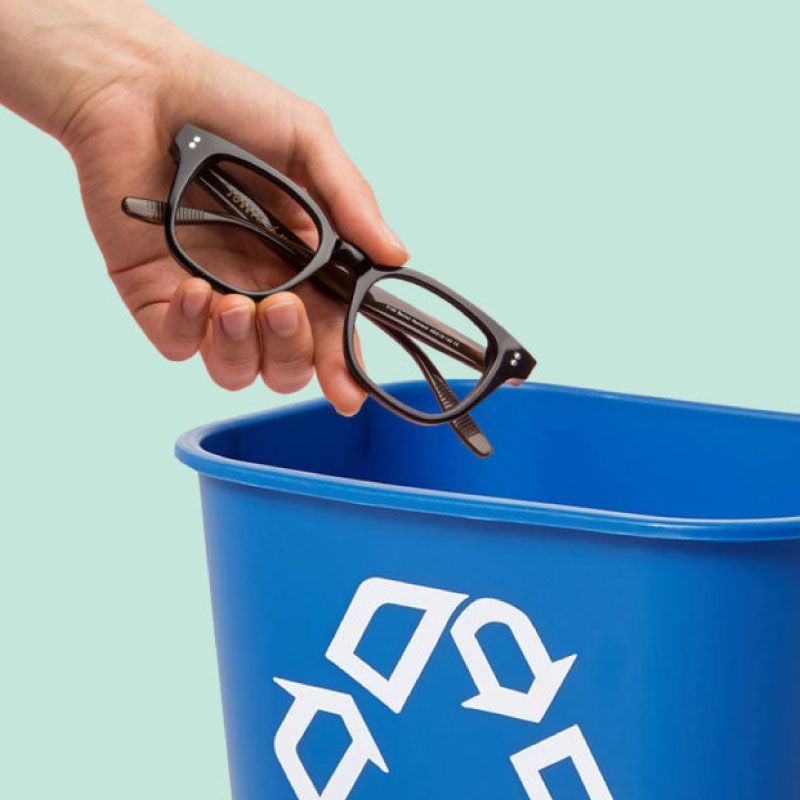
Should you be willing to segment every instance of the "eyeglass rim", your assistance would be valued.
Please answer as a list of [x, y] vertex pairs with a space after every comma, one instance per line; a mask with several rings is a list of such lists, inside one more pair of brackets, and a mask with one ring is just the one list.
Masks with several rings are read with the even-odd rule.
[[[257, 302], [280, 292], [291, 290], [312, 276], [330, 261], [339, 240], [329, 220], [317, 203], [304, 189], [270, 165], [226, 139], [190, 124], [184, 124], [173, 141], [177, 167], [168, 198], [164, 229], [167, 243], [172, 255], [192, 274], [209, 282], [212, 287], [221, 292], [242, 294]], [[315, 254], [306, 266], [289, 280], [276, 287], [262, 291], [250, 291], [226, 282], [206, 269], [186, 252], [180, 243], [177, 233], [176, 214], [184, 195], [197, 176], [210, 162], [225, 159], [254, 171], [288, 194], [307, 213], [317, 229], [318, 246]]]
[[[257, 302], [276, 293], [291, 290], [327, 265], [342, 247], [358, 249], [338, 236], [327, 216], [313, 198], [300, 186], [278, 170], [232, 142], [187, 122], [174, 138], [172, 150], [178, 166], [168, 196], [164, 229], [168, 246], [173, 256], [191, 273], [206, 280], [219, 292], [244, 294]], [[498, 322], [456, 292], [427, 275], [411, 270], [371, 265], [356, 275], [352, 296], [347, 307], [346, 323], [343, 330], [343, 348], [346, 365], [356, 381], [381, 404], [410, 421], [425, 425], [433, 425], [451, 422], [472, 409], [506, 380], [532, 369], [537, 361]], [[184, 251], [177, 238], [176, 215], [182, 198], [191, 183], [210, 161], [225, 159], [255, 171], [288, 194], [306, 211], [317, 229], [319, 245], [309, 264], [287, 282], [263, 292], [247, 291], [226, 282], [209, 272]], [[486, 369], [473, 390], [460, 404], [447, 411], [436, 413], [422, 412], [391, 396], [364, 372], [355, 354], [354, 337], [357, 314], [370, 287], [389, 275], [421, 285], [456, 307], [482, 329], [487, 338]], [[526, 361], [509, 366], [509, 356], [524, 354]]]
[[[447, 423], [468, 412], [499, 386], [518, 372], [517, 367], [510, 364], [511, 358], [518, 353], [528, 353], [513, 337], [486, 313], [442, 283], [422, 273], [406, 268], [399, 270], [387, 267], [375, 266], [359, 277], [354, 288], [353, 297], [348, 309], [344, 333], [344, 354], [348, 368], [361, 387], [387, 408], [412, 421], [425, 425]], [[472, 390], [458, 405], [447, 411], [437, 412], [423, 412], [388, 394], [382, 386], [371, 379], [361, 365], [356, 353], [355, 344], [356, 324], [360, 308], [369, 290], [384, 279], [404, 280], [431, 291], [443, 300], [451, 304], [479, 327], [486, 337], [486, 368]]]

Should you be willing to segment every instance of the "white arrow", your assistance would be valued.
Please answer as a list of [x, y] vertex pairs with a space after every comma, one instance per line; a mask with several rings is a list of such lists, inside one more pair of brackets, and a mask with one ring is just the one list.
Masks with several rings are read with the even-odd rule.
[[541, 775], [542, 770], [566, 759], [571, 759], [582, 782], [589, 800], [613, 800], [611, 793], [590, 750], [579, 726], [575, 725], [511, 756], [511, 761], [521, 780], [530, 800], [554, 800]]
[[[554, 662], [550, 657], [535, 627], [526, 614], [516, 607], [496, 599], [484, 598], [471, 603], [458, 618], [452, 627], [451, 634], [478, 691], [477, 695], [463, 703], [463, 707], [539, 723], [548, 710], [577, 657], [573, 655]], [[489, 623], [502, 623], [509, 628], [534, 676], [530, 689], [524, 692], [501, 685], [477, 638], [478, 631]]]
[[[468, 596], [434, 588], [381, 578], [369, 578], [359, 586], [326, 653], [326, 658], [355, 680], [393, 711], [399, 714], [413, 690], [455, 610]], [[388, 680], [357, 655], [356, 650], [374, 616], [381, 607], [388, 604], [422, 610], [423, 615]]]
[[[350, 695], [282, 679], [276, 677], [274, 681], [295, 699], [275, 735], [274, 745], [277, 758], [298, 800], [346, 800], [367, 764], [371, 762], [387, 773], [388, 768], [354, 700]], [[341, 718], [351, 738], [351, 743], [321, 793], [318, 792], [299, 756], [297, 746], [318, 712], [326, 712], [337, 715]]]

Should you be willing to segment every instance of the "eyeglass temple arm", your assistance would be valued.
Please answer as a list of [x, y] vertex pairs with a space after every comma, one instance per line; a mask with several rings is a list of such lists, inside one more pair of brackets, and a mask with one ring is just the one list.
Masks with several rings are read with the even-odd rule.
[[[455, 341], [459, 334], [438, 321], [383, 290], [373, 287], [368, 293], [360, 310], [375, 323], [421, 340], [472, 368], [482, 371], [485, 357], [478, 345], [465, 337], [460, 337], [462, 343], [471, 345], [471, 354], [451, 346], [414, 324], [415, 320], [442, 332], [447, 332]], [[176, 223], [180, 225], [229, 224], [244, 228], [260, 236], [269, 247], [283, 257], [294, 261], [295, 252], [281, 238], [273, 237], [268, 230], [246, 218], [181, 205], [176, 212]], [[166, 205], [161, 201], [126, 196], [123, 201], [123, 210], [129, 215], [139, 220], [161, 225], [165, 222]], [[332, 265], [312, 276], [311, 280], [320, 285], [346, 304], [349, 296], [348, 284], [349, 278], [345, 267]]]
[[[461, 402], [433, 362], [412, 340], [400, 333], [384, 328], [385, 333], [390, 337], [412, 357], [422, 372], [435, 395], [438, 403], [442, 411], [448, 411], [455, 407]], [[486, 436], [469, 413], [465, 413], [450, 421], [450, 426], [465, 445], [477, 455], [481, 457], [487, 457], [493, 453], [493, 447]]]
[[[410, 328], [412, 315], [427, 317], [426, 324], [445, 328], [442, 324], [383, 290], [372, 288], [359, 309], [414, 359], [432, 390], [442, 410], [447, 411], [458, 405], [460, 401], [433, 362], [422, 349], [418, 347], [405, 331], [419, 337], [425, 332], [415, 328]], [[236, 213], [234, 218], [218, 214], [214, 215], [218, 220], [242, 221], [243, 213], [228, 197], [230, 189], [264, 214], [258, 231], [264, 240], [279, 249], [299, 267], [313, 256], [311, 249], [278, 219], [270, 215], [242, 192], [223, 172], [209, 168], [207, 177], [201, 172], [199, 178], [208, 192]], [[465, 413], [450, 421], [450, 426], [463, 443], [479, 457], [487, 457], [493, 453], [492, 445], [469, 413]], [[332, 265], [312, 277], [344, 303], [348, 303], [350, 275], [344, 267]], [[477, 344], [471, 343], [474, 347], [475, 355], [483, 368], [484, 355]], [[279, 231], [277, 240], [271, 235], [274, 229]], [[459, 333], [449, 329], [457, 342]], [[405, 313], [408, 321], [398, 317], [399, 313]], [[475, 366], [470, 361], [462, 358], [468, 366]], [[186, 209], [189, 217], [193, 209]], [[397, 306], [404, 306], [404, 312]], [[182, 208], [177, 210], [180, 217]], [[394, 308], [394, 316], [389, 310]], [[383, 304], [384, 310], [377, 304]]]
[[[219, 167], [206, 166], [197, 174], [196, 179], [206, 192], [227, 208], [238, 219], [242, 219], [255, 224], [266, 233], [270, 244], [275, 244], [281, 255], [297, 262], [307, 263], [314, 254], [306, 243], [276, 217], [271, 214], [252, 198]], [[254, 216], [252, 218], [235, 202], [234, 197], [244, 203]]]
[[[486, 350], [477, 343], [431, 316], [385, 291], [376, 287], [370, 290], [363, 304], [375, 312], [388, 325], [424, 342], [428, 345], [478, 371], [483, 372], [486, 364]], [[313, 255], [311, 249], [289, 228], [276, 217], [270, 214], [219, 167], [206, 166], [198, 174], [196, 178], [207, 191], [238, 218], [247, 218], [241, 208], [231, 199], [231, 195], [237, 196], [251, 207], [257, 209], [262, 219], [255, 222], [280, 249], [280, 254], [292, 260], [300, 267], [298, 262], [307, 263]], [[349, 298], [349, 274], [346, 268], [339, 267], [335, 271], [331, 269], [321, 270], [311, 278], [334, 292], [338, 298], [346, 302]], [[429, 330], [435, 331], [456, 343], [452, 345]]]
[[[446, 411], [456, 406], [460, 401], [429, 357], [402, 331], [395, 330], [382, 319], [382, 315], [365, 304], [361, 307], [363, 312], [414, 359], [430, 386], [442, 410]], [[240, 217], [182, 206], [176, 210], [176, 223], [182, 225], [205, 224], [231, 224], [243, 227], [266, 238], [267, 232], [260, 226]], [[492, 454], [493, 448], [470, 414], [466, 413], [449, 422], [454, 431], [471, 450], [482, 458]], [[123, 201], [123, 210], [134, 218], [154, 224], [163, 224], [165, 216], [165, 204], [160, 201], [141, 198], [127, 197]], [[342, 300], [346, 300], [346, 289], [337, 280], [335, 292]], [[381, 292], [385, 299], [393, 297], [388, 293]]]
[[[380, 321], [386, 326], [424, 341], [432, 347], [476, 370], [483, 371], [485, 362], [485, 351], [476, 343], [384, 290], [374, 287], [369, 292], [362, 306], [362, 312], [373, 321]], [[230, 224], [250, 230], [261, 237], [264, 242], [281, 256], [297, 264], [300, 258], [307, 260], [309, 251], [305, 243], [301, 243], [308, 253], [299, 258], [294, 247], [258, 224], [238, 215], [230, 215], [181, 205], [176, 212], [176, 223], [180, 225], [219, 224]], [[123, 210], [130, 216], [142, 221], [161, 225], [165, 222], [166, 206], [162, 201], [127, 196], [123, 201]], [[334, 264], [312, 276], [311, 280], [320, 285], [346, 304], [349, 297], [348, 283], [350, 279], [346, 268]], [[449, 336], [460, 345], [450, 346], [419, 326], [415, 321]], [[467, 350], [461, 349], [461, 345], [467, 346]]]

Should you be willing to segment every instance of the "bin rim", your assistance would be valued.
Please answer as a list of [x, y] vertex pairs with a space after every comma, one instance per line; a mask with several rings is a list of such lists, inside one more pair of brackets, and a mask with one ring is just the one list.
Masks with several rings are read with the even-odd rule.
[[[174, 446], [177, 459], [203, 476], [261, 489], [347, 504], [465, 519], [634, 537], [703, 542], [746, 543], [800, 540], [800, 515], [750, 518], [701, 518], [661, 516], [611, 510], [397, 485], [238, 460], [211, 452], [204, 446], [207, 439], [228, 429], [266, 419], [274, 420], [326, 406], [324, 398], [302, 402], [199, 426], [181, 435]], [[800, 423], [800, 415], [559, 385], [531, 382], [507, 391], [544, 391], [569, 395], [591, 396], [640, 403]], [[395, 389], [405, 384], [395, 383], [386, 388]]]

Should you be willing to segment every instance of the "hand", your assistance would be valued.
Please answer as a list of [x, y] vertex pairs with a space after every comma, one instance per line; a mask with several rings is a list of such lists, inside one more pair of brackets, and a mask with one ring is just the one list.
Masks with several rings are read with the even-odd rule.
[[[34, 85], [29, 89], [17, 79], [14, 89], [5, 89], [5, 102], [58, 138], [71, 153], [78, 171], [86, 213], [117, 290], [145, 334], [166, 358], [184, 361], [200, 351], [211, 378], [222, 387], [235, 391], [251, 384], [259, 375], [272, 390], [286, 394], [306, 386], [315, 371], [323, 393], [341, 414], [356, 414], [366, 396], [345, 367], [342, 350], [343, 306], [304, 284], [293, 293], [281, 293], [256, 304], [241, 295], [218, 296], [202, 279], [192, 278], [169, 256], [162, 231], [127, 218], [120, 209], [120, 199], [127, 194], [165, 198], [175, 168], [167, 149], [180, 125], [188, 120], [236, 142], [302, 184], [330, 215], [338, 232], [358, 245], [378, 263], [398, 266], [408, 257], [403, 246], [382, 219], [372, 190], [341, 148], [323, 111], [259, 74], [196, 43], [142, 3], [103, 4], [90, 0], [68, 4], [51, 1], [26, 5], [12, 0], [17, 25], [36, 25], [24, 15], [80, 15], [72, 24], [48, 25], [48, 53], [66, 53], [69, 64], [50, 81], [64, 84], [60, 92]], [[0, 70], [12, 82], [21, 69], [4, 50], [6, 43], [0, 38]], [[77, 52], [86, 62], [76, 69]]]

